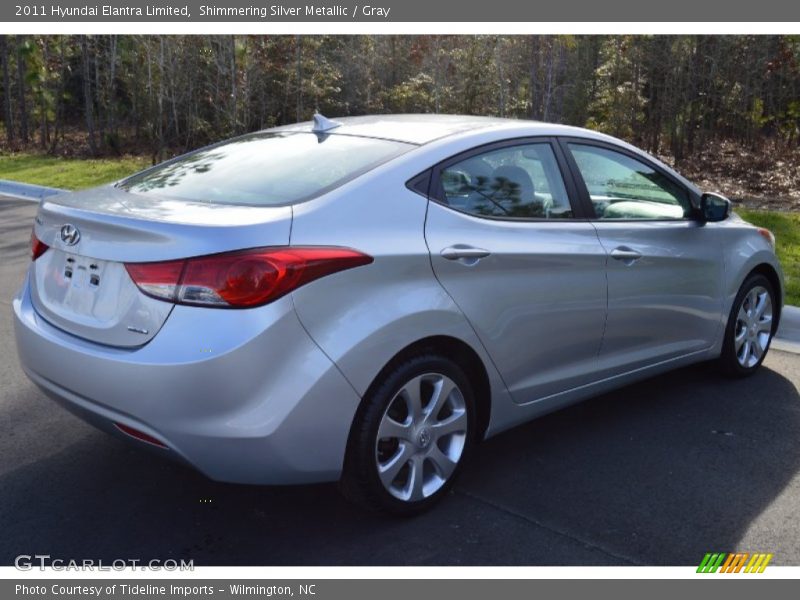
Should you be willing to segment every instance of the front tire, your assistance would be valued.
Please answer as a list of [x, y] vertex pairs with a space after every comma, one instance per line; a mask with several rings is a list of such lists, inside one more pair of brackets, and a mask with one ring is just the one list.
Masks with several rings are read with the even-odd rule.
[[448, 359], [433, 353], [424, 353], [401, 362], [382, 375], [369, 390], [358, 412], [351, 433], [340, 487], [347, 498], [367, 508], [402, 516], [414, 515], [429, 509], [447, 493], [474, 443], [474, 396], [469, 380], [457, 364]]
[[768, 351], [775, 328], [776, 305], [774, 288], [768, 278], [760, 274], [753, 274], [746, 279], [735, 299], [727, 324], [720, 362], [723, 371], [734, 377], [742, 377], [752, 375], [762, 363]]

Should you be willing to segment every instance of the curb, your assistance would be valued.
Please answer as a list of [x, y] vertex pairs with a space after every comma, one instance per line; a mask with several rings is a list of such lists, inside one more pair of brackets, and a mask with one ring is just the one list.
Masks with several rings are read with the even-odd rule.
[[800, 307], [788, 305], [783, 307], [781, 317], [779, 329], [773, 341], [772, 346], [776, 349], [800, 354]]
[[47, 197], [67, 192], [67, 190], [23, 183], [19, 182], [0, 179], [0, 195], [22, 200], [26, 200], [34, 202], [38, 202]]
[[770, 345], [770, 349], [785, 352], [796, 354], [800, 354], [800, 343], [790, 342], [783, 340], [779, 338], [775, 337], [772, 341]]

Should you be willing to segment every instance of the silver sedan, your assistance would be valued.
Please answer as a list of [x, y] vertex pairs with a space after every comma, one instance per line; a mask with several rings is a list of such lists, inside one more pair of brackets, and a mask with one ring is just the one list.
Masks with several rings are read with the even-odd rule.
[[398, 514], [412, 514], [428, 508], [445, 494], [477, 442], [530, 419], [605, 391], [691, 363], [714, 360], [730, 376], [750, 376], [762, 363], [780, 318], [784, 286], [771, 232], [743, 223], [720, 195], [702, 192], [670, 168], [628, 144], [599, 133], [560, 125], [474, 117], [419, 115], [327, 119], [318, 114], [313, 121], [246, 135], [186, 154], [108, 186], [49, 198], [40, 205], [31, 237], [32, 263], [13, 305], [18, 352], [26, 374], [52, 398], [104, 430], [192, 466], [214, 480], [260, 485], [339, 481], [345, 494], [363, 505]]

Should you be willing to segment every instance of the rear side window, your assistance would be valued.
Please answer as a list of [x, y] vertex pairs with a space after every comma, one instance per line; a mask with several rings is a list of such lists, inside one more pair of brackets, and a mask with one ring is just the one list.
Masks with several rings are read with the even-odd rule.
[[442, 170], [440, 177], [445, 204], [457, 210], [481, 217], [529, 219], [569, 218], [573, 216], [571, 207], [558, 164], [550, 144], [545, 142], [505, 147], [469, 157]]
[[122, 182], [119, 187], [133, 193], [159, 195], [201, 202], [263, 206], [295, 204], [323, 194], [415, 147], [410, 144], [380, 139], [342, 135], [320, 135], [302, 132], [251, 134], [196, 151], [133, 176]]

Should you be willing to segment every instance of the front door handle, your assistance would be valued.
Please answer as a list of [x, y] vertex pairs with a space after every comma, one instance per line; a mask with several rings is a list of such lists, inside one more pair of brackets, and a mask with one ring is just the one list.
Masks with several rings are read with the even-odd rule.
[[621, 260], [627, 264], [631, 264], [642, 257], [642, 254], [626, 246], [622, 246], [612, 250], [610, 253], [611, 257], [617, 260]]
[[458, 260], [465, 259], [468, 261], [475, 262], [480, 259], [487, 257], [491, 254], [489, 250], [461, 244], [456, 245], [444, 248], [440, 253], [442, 257], [448, 260]]

